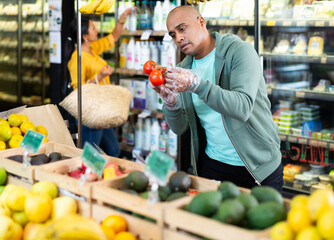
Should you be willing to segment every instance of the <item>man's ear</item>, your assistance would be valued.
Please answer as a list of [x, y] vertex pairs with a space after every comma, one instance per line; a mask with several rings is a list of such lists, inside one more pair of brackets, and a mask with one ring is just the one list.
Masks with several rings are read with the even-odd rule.
[[201, 27], [206, 27], [206, 23], [205, 19], [201, 16], [199, 16], [197, 17], [199, 22], [200, 22]]

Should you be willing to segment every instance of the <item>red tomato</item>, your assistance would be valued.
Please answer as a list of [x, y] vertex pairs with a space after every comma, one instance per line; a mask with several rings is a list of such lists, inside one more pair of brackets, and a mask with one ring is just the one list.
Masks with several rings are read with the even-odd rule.
[[163, 84], [164, 82], [164, 78], [160, 70], [156, 69], [154, 70], [153, 70], [149, 76], [149, 79], [152, 85], [155, 86], [159, 86]]
[[150, 75], [150, 73], [154, 70], [156, 66], [158, 66], [156, 62], [152, 61], [147, 61], [143, 66], [143, 72], [144, 70], [145, 74]]

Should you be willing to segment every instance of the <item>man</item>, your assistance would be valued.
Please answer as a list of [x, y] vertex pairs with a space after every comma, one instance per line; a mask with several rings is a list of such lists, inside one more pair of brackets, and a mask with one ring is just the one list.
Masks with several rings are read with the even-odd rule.
[[[164, 104], [163, 110], [167, 121], [171, 129], [177, 134], [183, 134], [189, 127], [191, 132], [191, 163], [193, 174], [204, 177], [219, 180], [229, 180], [240, 186], [250, 188], [256, 185], [269, 185], [281, 191], [283, 183], [283, 168], [281, 163], [280, 142], [277, 125], [273, 122], [259, 57], [251, 45], [242, 41], [238, 36], [227, 34], [209, 33], [206, 27], [206, 22], [196, 9], [191, 6], [183, 6], [173, 9], [169, 14], [167, 20], [167, 28], [175, 43], [186, 56], [177, 68], [171, 68], [165, 76], [165, 84], [154, 88], [160, 95]], [[200, 143], [204, 140], [204, 145]]]

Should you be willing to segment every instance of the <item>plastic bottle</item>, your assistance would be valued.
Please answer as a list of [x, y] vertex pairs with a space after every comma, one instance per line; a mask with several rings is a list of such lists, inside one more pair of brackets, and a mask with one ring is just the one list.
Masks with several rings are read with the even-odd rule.
[[148, 151], [150, 150], [151, 132], [151, 122], [150, 118], [145, 118], [145, 120], [143, 130], [143, 145], [142, 149], [146, 151]]
[[167, 19], [168, 14], [170, 10], [170, 4], [169, 0], [164, 0], [162, 7], [162, 26], [161, 24], [162, 29], [160, 30], [167, 31], [166, 21]]
[[147, 6], [147, 2], [148, 1], [144, 0], [142, 1], [142, 5], [140, 9], [140, 29], [144, 30], [145, 29], [150, 29], [152, 28], [151, 24], [152, 20], [152, 14], [151, 9]]
[[176, 157], [177, 155], [178, 141], [178, 137], [170, 128], [168, 131], [168, 154], [173, 157]]
[[122, 141], [123, 143], [127, 143], [128, 134], [129, 120], [129, 119], [123, 124], [122, 129]]
[[131, 37], [129, 44], [127, 46], [127, 54], [126, 65], [128, 69], [134, 69], [135, 57], [135, 44], [134, 37]]
[[135, 48], [135, 54], [134, 54], [135, 56], [134, 69], [138, 70], [142, 69], [140, 68], [141, 66], [140, 67], [141, 61], [141, 49], [142, 51], [140, 41], [136, 41]]
[[146, 109], [153, 110], [151, 111], [155, 111], [157, 110], [158, 96], [157, 92], [153, 90], [150, 83], [148, 82], [146, 86]]
[[148, 41], [144, 41], [143, 44], [142, 48], [141, 49], [141, 54], [140, 65], [140, 69], [143, 69], [143, 66], [145, 62], [151, 60], [151, 53]]
[[137, 10], [136, 11], [137, 15], [136, 13], [137, 17], [137, 30], [138, 30], [142, 29], [140, 27], [140, 21], [141, 7], [140, 0], [137, 0], [136, 3]]
[[133, 115], [131, 115], [130, 118], [128, 129], [126, 143], [129, 145], [133, 146], [135, 141], [135, 128], [134, 124]]
[[166, 66], [167, 68], [168, 64], [168, 52], [169, 42], [163, 41], [162, 46], [161, 55], [160, 59], [161, 63], [162, 66]]
[[151, 60], [157, 62], [155, 63], [160, 63], [159, 52], [159, 50], [156, 44], [156, 42], [152, 41], [150, 43], [151, 56]]
[[119, 64], [121, 68], [125, 68], [126, 67], [127, 51], [127, 43], [126, 38], [123, 38], [119, 49], [120, 53], [120, 60]]
[[135, 148], [142, 149], [143, 143], [143, 119], [139, 117], [138, 117], [135, 130]]
[[166, 66], [170, 67], [175, 67], [176, 65], [176, 50], [175, 46], [173, 42], [172, 41], [169, 45], [167, 53], [167, 65], [163, 65]]
[[168, 140], [167, 125], [166, 121], [162, 121], [161, 124], [161, 131], [159, 139], [159, 150], [163, 152], [167, 153], [168, 145]]
[[[125, 22], [123, 26], [123, 29], [125, 29], [129, 30], [129, 21], [130, 17], [128, 17]], [[132, 0], [128, 0], [127, 4], [126, 2], [126, 6], [125, 10], [129, 8], [132, 8], [133, 6]]]
[[[126, 5], [125, 0], [123, 0], [119, 3], [118, 12], [118, 20], [122, 14], [126, 9]], [[124, 29], [124, 24], [123, 27]]]
[[156, 31], [160, 31], [164, 28], [162, 27], [163, 21], [163, 12], [162, 8], [161, 1], [157, 1], [154, 9], [153, 24], [153, 30]]
[[151, 151], [160, 149], [159, 148], [159, 142], [160, 132], [160, 128], [159, 124], [158, 119], [154, 118], [153, 120], [152, 118], [151, 133], [151, 144], [150, 149]]
[[135, 10], [136, 9], [132, 7], [132, 11], [130, 16], [129, 19], [129, 32], [135, 32], [137, 29], [137, 14]]

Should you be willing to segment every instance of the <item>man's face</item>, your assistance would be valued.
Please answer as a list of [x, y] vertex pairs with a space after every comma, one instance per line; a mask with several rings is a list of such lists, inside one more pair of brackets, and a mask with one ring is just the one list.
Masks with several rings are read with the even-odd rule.
[[196, 56], [201, 50], [201, 45], [203, 44], [203, 40], [205, 36], [204, 33], [204, 29], [206, 29], [206, 26], [201, 24], [201, 18], [194, 16], [188, 16], [186, 12], [182, 11], [177, 11], [172, 13], [168, 16], [167, 23], [167, 27], [170, 35], [173, 39], [175, 43], [182, 52], [187, 55]]

